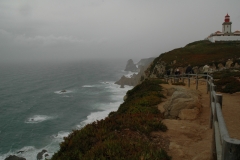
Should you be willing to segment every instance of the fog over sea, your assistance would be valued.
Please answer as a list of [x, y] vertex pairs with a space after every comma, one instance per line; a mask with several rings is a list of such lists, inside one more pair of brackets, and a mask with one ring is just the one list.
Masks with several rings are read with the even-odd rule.
[[59, 143], [63, 141], [63, 137], [68, 135], [74, 129], [80, 129], [85, 125], [94, 121], [104, 118], [112, 111], [116, 111], [123, 101], [123, 97], [128, 90], [133, 87], [127, 86], [121, 88], [113, 83], [123, 76], [130, 73], [123, 71], [126, 65], [127, 60], [87, 60], [78, 62], [40, 63], [10, 64], [0, 64], [0, 160], [3, 160], [10, 155], [15, 155], [26, 158], [28, 160], [32, 160], [36, 159], [37, 153], [41, 152], [43, 149], [47, 150], [50, 158], [59, 148]]

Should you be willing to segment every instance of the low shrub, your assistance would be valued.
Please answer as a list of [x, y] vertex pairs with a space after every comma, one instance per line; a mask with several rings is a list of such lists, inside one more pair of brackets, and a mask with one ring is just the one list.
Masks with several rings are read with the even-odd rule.
[[240, 70], [234, 70], [226, 69], [228, 70], [224, 70], [216, 72], [213, 73], [213, 77], [214, 79], [218, 79], [230, 77], [239, 77], [240, 79]]
[[214, 80], [214, 84], [216, 85], [216, 91], [222, 92], [225, 93], [232, 93], [239, 92], [240, 90], [240, 82], [237, 78], [233, 77], [224, 77], [219, 80], [215, 81]]

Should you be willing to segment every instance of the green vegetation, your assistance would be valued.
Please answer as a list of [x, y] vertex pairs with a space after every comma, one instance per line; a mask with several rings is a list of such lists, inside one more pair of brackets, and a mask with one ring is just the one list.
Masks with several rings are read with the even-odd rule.
[[225, 93], [231, 93], [240, 92], [240, 81], [234, 77], [224, 77], [219, 80], [217, 81], [214, 81], [214, 83], [216, 86], [216, 91], [222, 92]]
[[127, 92], [127, 97], [126, 101], [122, 104], [120, 106], [117, 112], [118, 113], [146, 113], [144, 114], [150, 113], [155, 114], [159, 114], [159, 111], [155, 105], [159, 104], [164, 96], [161, 94], [162, 88], [159, 84], [164, 83], [166, 83], [162, 81], [157, 79], [149, 79], [151, 80], [146, 79], [142, 84], [136, 86], [131, 90]]
[[233, 59], [235, 64], [235, 62], [240, 62], [239, 56], [240, 58], [240, 44], [238, 43], [231, 42], [225, 43], [211, 43], [211, 42], [207, 40], [202, 40], [204, 41], [197, 41], [189, 44], [182, 48], [175, 49], [171, 51], [162, 54], [154, 60], [152, 65], [149, 68], [148, 73], [153, 73], [154, 71], [154, 66], [162, 61], [166, 62], [166, 69], [180, 67], [186, 67], [189, 63], [193, 66], [202, 66], [206, 64], [212, 64], [214, 63], [217, 67], [217, 64], [222, 63], [226, 64], [224, 63], [229, 59]]
[[224, 70], [216, 72], [213, 73], [213, 79], [219, 79], [229, 77], [239, 77], [240, 79], [240, 70], [238, 69], [233, 70], [227, 69], [225, 70]]
[[240, 76], [240, 70], [224, 70], [222, 71], [216, 72], [213, 74], [214, 82], [215, 86], [216, 84], [216, 91], [226, 93], [231, 93], [240, 92], [240, 80], [239, 82]]
[[140, 85], [127, 92], [127, 99], [120, 107], [117, 112], [111, 112], [107, 118], [87, 125], [80, 130], [74, 130], [68, 137], [64, 138], [64, 142], [60, 143], [60, 150], [52, 156], [52, 160], [85, 160], [94, 159], [105, 160], [109, 159], [118, 160], [126, 159], [137, 160], [141, 159], [146, 160], [154, 159], [163, 160], [167, 160], [171, 159], [163, 149], [162, 150], [160, 145], [152, 141], [150, 133], [154, 131], [166, 131], [167, 127], [160, 121], [164, 118], [158, 110], [156, 105], [161, 102], [164, 97], [161, 93], [162, 88], [159, 84], [164, 82], [154, 79], [144, 80]]

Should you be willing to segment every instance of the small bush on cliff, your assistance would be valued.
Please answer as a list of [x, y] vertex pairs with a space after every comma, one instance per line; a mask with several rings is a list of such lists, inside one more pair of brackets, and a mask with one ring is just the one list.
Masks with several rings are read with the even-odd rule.
[[214, 81], [214, 83], [216, 86], [216, 91], [222, 92], [225, 93], [232, 93], [239, 92], [240, 90], [240, 81], [234, 77], [224, 77], [219, 80], [217, 81]]
[[239, 77], [240, 79], [240, 70], [234, 70], [226, 69], [228, 70], [224, 70], [216, 72], [213, 73], [213, 77], [214, 79], [218, 79], [230, 77]]

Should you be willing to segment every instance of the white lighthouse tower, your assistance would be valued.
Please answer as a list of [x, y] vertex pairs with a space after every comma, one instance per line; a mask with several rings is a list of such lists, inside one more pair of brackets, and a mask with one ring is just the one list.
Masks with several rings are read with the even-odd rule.
[[225, 17], [225, 19], [222, 25], [222, 32], [225, 36], [226, 33], [226, 35], [230, 35], [231, 33], [231, 26], [232, 22], [230, 22], [230, 16], [227, 14]]

